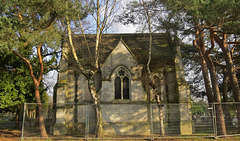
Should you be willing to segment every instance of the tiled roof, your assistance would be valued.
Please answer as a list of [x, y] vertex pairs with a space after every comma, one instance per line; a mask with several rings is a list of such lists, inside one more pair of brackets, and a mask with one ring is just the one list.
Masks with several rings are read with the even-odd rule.
[[[136, 57], [139, 64], [146, 64], [148, 60], [149, 37], [149, 34], [145, 33], [135, 33], [133, 34], [103, 34], [99, 46], [99, 52], [100, 56], [99, 59], [100, 65], [102, 65], [104, 61], [109, 55], [111, 52], [117, 45], [120, 40], [122, 40], [125, 44], [131, 51]], [[173, 62], [174, 54], [173, 47], [170, 46], [169, 41], [172, 40], [167, 38], [166, 34], [162, 33], [155, 33], [153, 34], [152, 35], [153, 39], [152, 50], [152, 57], [151, 66], [157, 67], [161, 67], [167, 65], [171, 65]], [[74, 35], [73, 38], [73, 42], [76, 49], [76, 51], [80, 59], [82, 64], [86, 67], [90, 67], [91, 61], [87, 46], [87, 44], [88, 44], [90, 51], [91, 49], [92, 56], [94, 56], [95, 45], [96, 35], [94, 34], [87, 34], [86, 37], [88, 43], [85, 42], [83, 36], [81, 35]], [[74, 61], [70, 61], [73, 65], [74, 65]]]

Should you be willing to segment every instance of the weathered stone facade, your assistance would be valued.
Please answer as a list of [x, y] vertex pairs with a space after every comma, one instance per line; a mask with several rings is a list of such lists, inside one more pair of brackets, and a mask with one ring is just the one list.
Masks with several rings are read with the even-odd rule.
[[[148, 135], [154, 131], [158, 131], [158, 125], [159, 119], [157, 106], [149, 106], [148, 103], [155, 103], [154, 96], [147, 94], [146, 89], [147, 82], [144, 78], [146, 74], [144, 67], [146, 64], [148, 49], [148, 34], [111, 34], [109, 35], [103, 35], [100, 47], [102, 54], [100, 64], [100, 71], [98, 81], [101, 81], [99, 89], [100, 100], [102, 104], [103, 122], [103, 131], [105, 135]], [[153, 78], [157, 84], [157, 88], [164, 98], [163, 104], [172, 103], [181, 104], [179, 105], [164, 106], [163, 110], [166, 130], [171, 135], [171, 125], [178, 130], [173, 133], [182, 134], [192, 134], [191, 119], [191, 115], [189, 99], [189, 89], [184, 77], [184, 73], [180, 53], [180, 47], [175, 45], [172, 39], [164, 34], [153, 34], [153, 60], [150, 67], [153, 73]], [[86, 78], [81, 74], [79, 74], [75, 66], [74, 61], [71, 57], [70, 47], [65, 43], [62, 50], [63, 52], [60, 64], [60, 69], [57, 86], [57, 90], [55, 94], [55, 99], [57, 104], [56, 109], [56, 122], [53, 133], [57, 135], [67, 134], [77, 132], [84, 128], [87, 115], [92, 115], [87, 119], [93, 124], [95, 120], [95, 111], [92, 105], [85, 105], [92, 102]], [[84, 43], [80, 36], [75, 35], [74, 40], [75, 46], [79, 52], [79, 56], [83, 63], [84, 67], [89, 67], [88, 61], [89, 59], [85, 54], [83, 49]], [[86, 35], [91, 48], [91, 42], [94, 43], [93, 39], [94, 35]], [[89, 130], [92, 132], [94, 131], [94, 123]], [[79, 104], [69, 106], [67, 104]], [[176, 111], [172, 113], [168, 111]]]

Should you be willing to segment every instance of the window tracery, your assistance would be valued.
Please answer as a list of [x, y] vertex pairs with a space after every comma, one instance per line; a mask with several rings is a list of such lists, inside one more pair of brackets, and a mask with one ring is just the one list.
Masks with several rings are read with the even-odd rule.
[[129, 96], [129, 89], [130, 85], [129, 80], [129, 76], [127, 75], [128, 73], [122, 68], [121, 68], [117, 71], [116, 72], [115, 77], [116, 75], [115, 82], [115, 99], [127, 99], [131, 98]]

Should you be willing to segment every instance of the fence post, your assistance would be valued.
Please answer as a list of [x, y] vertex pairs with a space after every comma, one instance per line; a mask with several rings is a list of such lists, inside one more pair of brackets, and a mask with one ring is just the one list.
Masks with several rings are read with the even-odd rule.
[[153, 114], [152, 104], [150, 103], [149, 102], [150, 106], [150, 129], [151, 139], [152, 141], [154, 137], [153, 136], [153, 117], [152, 112]]
[[88, 124], [89, 126], [88, 121], [88, 115], [87, 110], [88, 112], [87, 107], [88, 109], [88, 103], [86, 103], [85, 106], [85, 139], [88, 140], [88, 133], [89, 135], [88, 130]]
[[192, 102], [191, 104], [191, 108], [192, 122], [192, 133], [195, 134], [195, 125], [194, 118], [196, 117], [193, 117], [194, 113], [194, 110], [195, 106]]
[[23, 112], [23, 116], [22, 129], [21, 136], [21, 140], [23, 140], [23, 136], [24, 128], [25, 119], [26, 107], [26, 103], [24, 103]]
[[217, 134], [217, 125], [216, 116], [215, 103], [214, 102], [212, 103], [213, 111], [212, 109], [213, 114], [212, 112], [213, 116], [213, 121], [214, 135], [216, 138]]

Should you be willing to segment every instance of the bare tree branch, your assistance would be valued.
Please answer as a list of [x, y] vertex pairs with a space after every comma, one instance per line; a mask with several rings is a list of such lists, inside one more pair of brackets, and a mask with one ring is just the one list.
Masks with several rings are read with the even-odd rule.
[[84, 42], [85, 41], [89, 54], [91, 61], [92, 59], [92, 55], [90, 49], [88, 45], [88, 42], [86, 38], [82, 24], [81, 19], [80, 21], [80, 16], [78, 15], [79, 22], [82, 33], [82, 34], [84, 38]]

